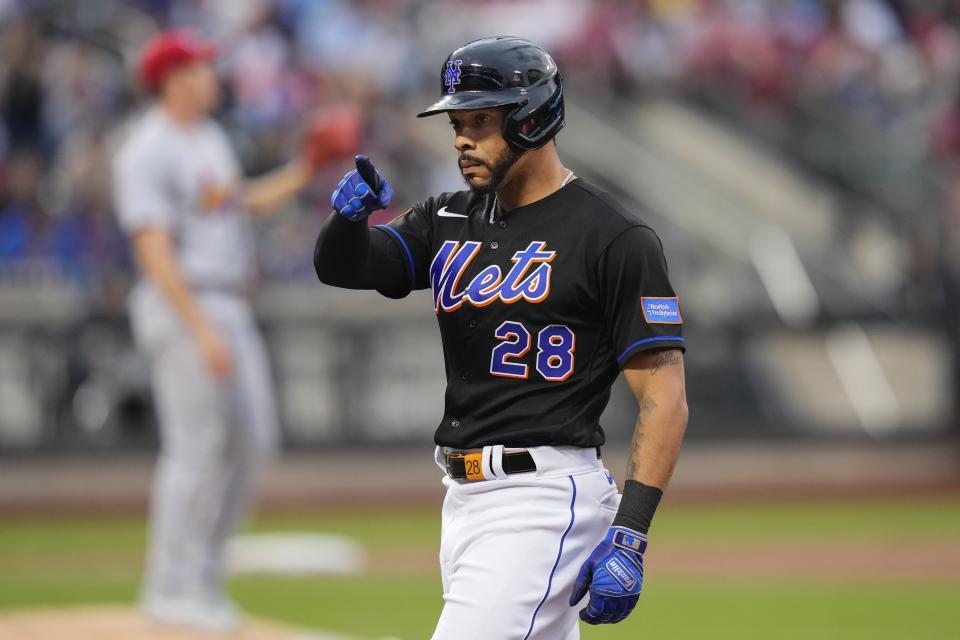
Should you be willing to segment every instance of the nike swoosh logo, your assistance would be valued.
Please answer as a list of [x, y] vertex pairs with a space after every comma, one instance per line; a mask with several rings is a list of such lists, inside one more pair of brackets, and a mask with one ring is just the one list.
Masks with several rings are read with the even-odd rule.
[[468, 214], [463, 214], [455, 213], [447, 211], [446, 205], [437, 211], [437, 215], [441, 217], [468, 218]]

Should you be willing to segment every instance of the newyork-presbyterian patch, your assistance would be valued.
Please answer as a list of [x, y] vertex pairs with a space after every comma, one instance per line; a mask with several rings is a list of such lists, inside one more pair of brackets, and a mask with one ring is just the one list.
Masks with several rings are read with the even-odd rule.
[[649, 324], [683, 324], [682, 318], [677, 297], [641, 297], [641, 304], [645, 320]]

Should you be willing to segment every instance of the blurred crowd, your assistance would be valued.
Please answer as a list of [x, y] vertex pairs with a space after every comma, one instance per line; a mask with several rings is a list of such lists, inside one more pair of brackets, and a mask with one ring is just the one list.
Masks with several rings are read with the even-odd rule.
[[613, 82], [628, 90], [678, 84], [740, 95], [747, 104], [774, 109], [802, 101], [845, 111], [858, 119], [871, 118], [881, 122], [902, 115], [929, 95], [953, 88], [960, 65], [960, 6], [953, 2], [890, 0], [652, 0], [642, 3], [606, 3], [608, 10], [598, 10], [574, 47], [599, 53], [592, 72], [613, 71]]
[[[405, 205], [436, 189], [456, 187], [454, 162], [436, 163], [410, 114], [439, 87], [438, 65], [453, 46], [475, 37], [500, 33], [529, 37], [555, 52], [568, 81], [635, 100], [656, 92], [693, 90], [731, 96], [750, 107], [788, 119], [795, 104], [835, 112], [855, 123], [874, 122], [881, 130], [905, 119], [930, 124], [929, 153], [960, 158], [960, 102], [955, 98], [960, 58], [960, 3], [943, 0], [416, 0], [84, 0], [0, 0], [0, 283], [57, 281], [101, 294], [107, 283], [124, 283], [132, 274], [130, 258], [111, 211], [109, 160], [118, 137], [146, 100], [132, 74], [138, 48], [157, 28], [188, 25], [220, 43], [225, 102], [218, 116], [231, 134], [247, 171], [256, 175], [295, 154], [298, 135], [310, 113], [329, 104], [353, 103], [365, 114], [366, 146], [399, 189], [397, 201]], [[335, 167], [301, 202], [262, 231], [261, 266], [265, 279], [311, 278], [310, 243], [328, 209], [322, 204], [343, 167]]]

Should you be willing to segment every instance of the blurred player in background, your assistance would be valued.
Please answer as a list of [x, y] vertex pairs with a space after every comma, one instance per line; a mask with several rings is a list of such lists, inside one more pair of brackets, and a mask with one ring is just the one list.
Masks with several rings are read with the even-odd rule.
[[[446, 471], [440, 558], [445, 603], [433, 640], [509, 639], [574, 640], [580, 637], [577, 617], [590, 624], [618, 623], [630, 615], [640, 596], [648, 528], [676, 462], [687, 421], [680, 306], [669, 280], [661, 243], [654, 230], [624, 210], [610, 195], [575, 175], [562, 164], [553, 138], [565, 124], [561, 76], [550, 54], [520, 38], [498, 37], [473, 41], [454, 51], [441, 66], [441, 98], [419, 115], [448, 114], [459, 165], [468, 190], [427, 198], [388, 224], [369, 228], [366, 217], [390, 203], [393, 188], [363, 155], [335, 189], [330, 200], [335, 211], [320, 233], [315, 250], [315, 267], [322, 282], [342, 287], [374, 290], [397, 299], [417, 289], [432, 288], [448, 376], [444, 416], [435, 434], [437, 464]], [[622, 498], [599, 456], [606, 437], [598, 422], [621, 370], [640, 407]]]
[[144, 47], [139, 64], [141, 80], [157, 100], [134, 126], [114, 159], [115, 201], [121, 225], [129, 236], [143, 277], [131, 293], [129, 306], [135, 339], [150, 361], [161, 435], [161, 452], [155, 475], [150, 516], [150, 547], [141, 599], [142, 611], [155, 622], [214, 631], [230, 630], [239, 623], [238, 611], [223, 591], [225, 543], [247, 511], [256, 481], [278, 442], [274, 395], [265, 347], [254, 320], [248, 298], [256, 274], [251, 232], [251, 217], [271, 213], [306, 187], [318, 166], [336, 155], [337, 144], [349, 152], [357, 140], [359, 120], [343, 112], [315, 125], [296, 160], [263, 177], [244, 181], [238, 161], [223, 130], [209, 115], [218, 106], [219, 86], [212, 64], [216, 49], [181, 30], [159, 34]]

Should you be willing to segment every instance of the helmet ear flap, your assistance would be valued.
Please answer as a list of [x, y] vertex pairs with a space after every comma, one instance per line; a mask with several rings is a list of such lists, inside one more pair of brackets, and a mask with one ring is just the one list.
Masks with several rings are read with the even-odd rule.
[[523, 112], [528, 103], [528, 99], [523, 99], [509, 108], [504, 115], [501, 135], [515, 150], [527, 148], [517, 144], [518, 134], [526, 117]]
[[[522, 149], [533, 150], [542, 147], [554, 137], [565, 124], [562, 86], [558, 74], [554, 92], [540, 100], [534, 99], [532, 103], [540, 105], [529, 109], [530, 99], [525, 100], [507, 115], [504, 120], [503, 135], [507, 142]], [[541, 92], [549, 87], [543, 86]]]

